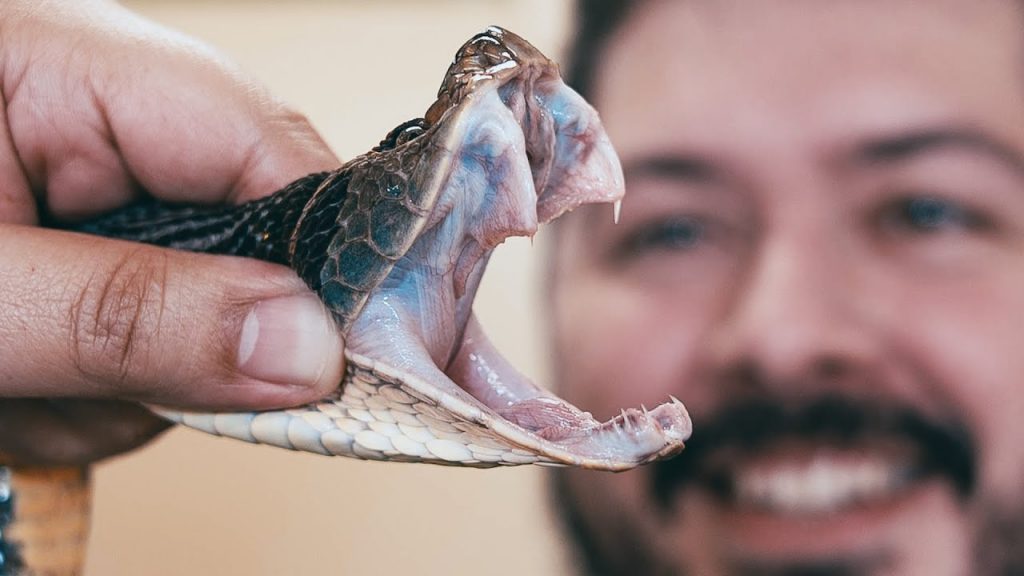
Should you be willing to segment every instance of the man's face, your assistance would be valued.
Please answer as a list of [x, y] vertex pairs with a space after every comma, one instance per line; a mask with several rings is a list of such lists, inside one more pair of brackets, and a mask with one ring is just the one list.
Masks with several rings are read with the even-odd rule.
[[692, 443], [677, 460], [618, 475], [572, 471], [558, 477], [565, 502], [601, 553], [597, 561], [641, 571], [700, 574], [1020, 574], [1024, 567], [1024, 21], [1013, 0], [717, 1], [644, 2], [609, 43], [592, 95], [625, 167], [627, 195], [617, 226], [609, 209], [582, 209], [561, 222], [553, 276], [554, 330], [561, 390], [573, 401], [605, 418], [620, 406], [664, 402], [671, 393], [685, 402], [695, 423]]

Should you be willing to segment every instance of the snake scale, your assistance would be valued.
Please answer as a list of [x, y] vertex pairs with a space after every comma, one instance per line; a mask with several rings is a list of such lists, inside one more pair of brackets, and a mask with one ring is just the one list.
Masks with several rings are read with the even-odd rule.
[[615, 216], [624, 191], [621, 167], [594, 109], [560, 79], [557, 65], [522, 38], [492, 26], [465, 43], [455, 55], [434, 102], [422, 117], [399, 124], [373, 149], [333, 171], [307, 175], [268, 197], [237, 206], [181, 206], [152, 201], [134, 205], [82, 225], [79, 231], [187, 250], [253, 257], [288, 265], [319, 295], [345, 339], [346, 375], [337, 392], [317, 403], [284, 410], [255, 413], [197, 413], [153, 409], [173, 421], [213, 434], [302, 451], [366, 459], [483, 467], [526, 464], [570, 465], [603, 470], [622, 470], [679, 453], [692, 428], [684, 406], [674, 398], [653, 409], [627, 409], [604, 423], [524, 378], [493, 348], [472, 313], [472, 303], [491, 250], [511, 235], [533, 235], [539, 225], [585, 203], [615, 202]]

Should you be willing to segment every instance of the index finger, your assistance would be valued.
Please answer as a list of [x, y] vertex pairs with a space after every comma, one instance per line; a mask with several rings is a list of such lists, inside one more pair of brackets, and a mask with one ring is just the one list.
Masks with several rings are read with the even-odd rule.
[[30, 186], [41, 193], [48, 209], [57, 219], [78, 219], [113, 209], [130, 201], [143, 190], [164, 200], [176, 202], [240, 202], [268, 194], [304, 174], [337, 167], [339, 161], [304, 117], [281, 103], [209, 47], [149, 22], [115, 4], [62, 5], [53, 11], [38, 10], [2, 15], [4, 19], [17, 19], [4, 41], [9, 62], [3, 82], [11, 140]]

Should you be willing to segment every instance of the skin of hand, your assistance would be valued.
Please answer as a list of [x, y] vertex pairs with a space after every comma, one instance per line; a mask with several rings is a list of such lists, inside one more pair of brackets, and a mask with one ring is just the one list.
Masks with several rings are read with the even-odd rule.
[[209, 410], [267, 409], [310, 402], [332, 391], [340, 381], [343, 367], [342, 341], [318, 300], [288, 268], [248, 259], [187, 253], [39, 227], [40, 220], [70, 224], [130, 203], [147, 194], [173, 202], [239, 203], [268, 194], [310, 172], [336, 168], [340, 163], [304, 118], [275, 100], [210, 48], [145, 20], [114, 3], [101, 0], [66, 2], [13, 0], [0, 6], [0, 271], [0, 463], [43, 465], [81, 464], [132, 449], [167, 427], [136, 402]]

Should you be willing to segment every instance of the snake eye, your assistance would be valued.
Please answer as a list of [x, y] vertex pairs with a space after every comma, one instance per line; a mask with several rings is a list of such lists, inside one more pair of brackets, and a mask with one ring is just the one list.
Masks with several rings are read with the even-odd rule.
[[424, 133], [424, 129], [420, 126], [416, 125], [412, 125], [407, 127], [398, 134], [396, 140], [396, 146], [399, 146], [411, 140]]
[[379, 152], [389, 150], [406, 143], [414, 139], [425, 132], [429, 126], [423, 118], [417, 118], [403, 123], [391, 130], [387, 135], [372, 151]]

